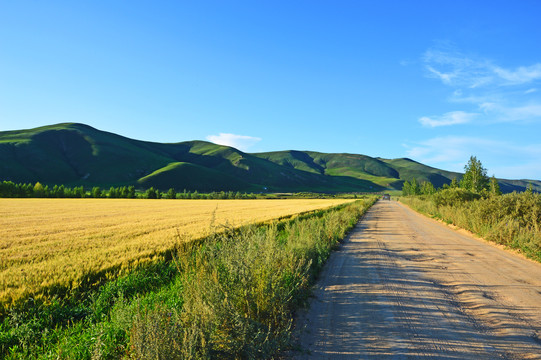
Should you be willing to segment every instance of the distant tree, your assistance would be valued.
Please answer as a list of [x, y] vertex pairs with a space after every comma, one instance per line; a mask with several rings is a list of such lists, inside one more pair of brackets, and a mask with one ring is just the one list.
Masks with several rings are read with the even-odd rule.
[[16, 185], [11, 181], [3, 181], [0, 185], [0, 197], [15, 197], [16, 189]]
[[118, 196], [121, 198], [127, 198], [128, 196], [128, 190], [126, 186], [125, 186], [118, 188]]
[[33, 191], [35, 196], [38, 197], [44, 197], [44, 188], [42, 184], [38, 182], [35, 183]]
[[127, 197], [131, 199], [136, 198], [136, 194], [135, 187], [133, 186], [129, 186], [127, 190], [128, 190]]
[[526, 193], [533, 194], [533, 187], [532, 183], [529, 183], [526, 189]]
[[108, 192], [108, 197], [111, 198], [118, 198], [119, 196], [119, 191], [115, 188], [112, 186], [111, 186]]
[[451, 188], [459, 188], [459, 184], [455, 176], [451, 181], [450, 185], [448, 186]]
[[490, 178], [489, 183], [489, 192], [491, 196], [497, 196], [501, 195], [501, 192], [499, 184], [497, 180], [494, 175]]
[[428, 182], [423, 182], [421, 186], [421, 194], [426, 195], [431, 195], [435, 193], [437, 191], [432, 183], [427, 181]]
[[144, 196], [147, 199], [158, 199], [156, 190], [152, 187], [148, 189], [147, 189]]
[[469, 161], [465, 166], [465, 173], [460, 183], [460, 187], [478, 194], [482, 192], [483, 190], [488, 189], [489, 179], [486, 174], [486, 170], [481, 163], [475, 156], [471, 156]]
[[406, 181], [404, 182], [402, 190], [402, 194], [405, 196], [412, 195], [419, 195], [423, 192], [422, 191], [421, 187], [417, 181], [416, 178], [412, 178], [411, 182]]
[[421, 192], [420, 186], [415, 177], [411, 180], [410, 185], [411, 183], [410, 190], [411, 195], [419, 195]]
[[403, 185], [402, 190], [402, 195], [405, 196], [411, 195], [411, 184], [406, 180]]
[[168, 199], [176, 199], [176, 192], [174, 188], [170, 188], [166, 194], [165, 193], [165, 198]]
[[96, 198], [101, 198], [102, 196], [102, 191], [100, 187], [93, 187], [91, 191], [91, 197]]
[[86, 192], [83, 187], [84, 186], [79, 186], [81, 187], [75, 187], [74, 189], [74, 193], [75, 197], [81, 198], [85, 198], [86, 196]]

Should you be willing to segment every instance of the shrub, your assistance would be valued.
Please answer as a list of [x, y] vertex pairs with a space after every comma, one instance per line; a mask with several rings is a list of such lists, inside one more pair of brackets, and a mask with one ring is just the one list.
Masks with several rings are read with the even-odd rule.
[[474, 193], [468, 190], [460, 188], [447, 188], [449, 189], [444, 189], [437, 192], [432, 196], [432, 200], [436, 206], [451, 206], [460, 204], [480, 198], [480, 195]]

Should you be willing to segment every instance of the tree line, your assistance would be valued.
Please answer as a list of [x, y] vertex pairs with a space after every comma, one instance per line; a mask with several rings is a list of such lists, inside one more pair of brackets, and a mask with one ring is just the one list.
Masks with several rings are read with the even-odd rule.
[[68, 187], [64, 185], [55, 185], [51, 187], [38, 182], [34, 184], [28, 183], [15, 183], [11, 181], [2, 181], [0, 184], [0, 198], [101, 198], [150, 199], [253, 199], [257, 198], [257, 194], [226, 191], [203, 193], [196, 191], [188, 191], [178, 192], [172, 187], [166, 193], [152, 187], [143, 191], [136, 190], [135, 186], [131, 186], [111, 187], [107, 190], [97, 187], [86, 189], [82, 186], [76, 187]]
[[[485, 197], [499, 195], [501, 195], [501, 190], [497, 180], [493, 175], [490, 179], [487, 175], [487, 170], [483, 167], [481, 162], [475, 156], [471, 156], [468, 162], [465, 166], [465, 173], [460, 182], [455, 178], [453, 178], [450, 184], [444, 184], [441, 190], [450, 189], [461, 189]], [[419, 183], [414, 177], [411, 181], [405, 181], [402, 190], [402, 195], [406, 196], [411, 195], [433, 195], [438, 191], [432, 183], [428, 181]], [[531, 191], [531, 185], [530, 183], [529, 191]]]

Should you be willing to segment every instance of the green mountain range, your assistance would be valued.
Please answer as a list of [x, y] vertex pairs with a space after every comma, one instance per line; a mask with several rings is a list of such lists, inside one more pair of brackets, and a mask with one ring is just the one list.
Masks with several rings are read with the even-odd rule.
[[[153, 187], [164, 190], [174, 188], [178, 191], [186, 190], [203, 192], [227, 190], [250, 192], [375, 192], [393, 189], [401, 189], [403, 182], [414, 177], [419, 181], [430, 181], [437, 187], [449, 182], [454, 178], [461, 179], [461, 174], [433, 168], [406, 158], [396, 159], [385, 159], [353, 154], [331, 154], [296, 150], [261, 153], [246, 153], [231, 147], [200, 141], [191, 141], [175, 143], [158, 143], [135, 140], [77, 123], [64, 123], [25, 130], [0, 132], [0, 181], [6, 180], [25, 183], [62, 184], [69, 186], [99, 186], [103, 187], [129, 185], [145, 188]], [[530, 182], [536, 190], [541, 191], [541, 182], [534, 180], [500, 180], [502, 191], [523, 191]]]

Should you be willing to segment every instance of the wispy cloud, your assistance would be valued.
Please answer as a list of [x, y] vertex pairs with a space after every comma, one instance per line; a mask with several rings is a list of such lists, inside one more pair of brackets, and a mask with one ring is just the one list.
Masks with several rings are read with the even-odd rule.
[[425, 116], [420, 118], [419, 121], [423, 126], [430, 127], [435, 127], [462, 124], [468, 123], [479, 114], [473, 113], [469, 113], [462, 111], [455, 111], [446, 113], [440, 116], [435, 116], [429, 117]]
[[541, 63], [537, 63], [529, 66], [522, 66], [512, 69], [496, 65], [493, 61], [466, 55], [456, 51], [450, 51], [429, 49], [423, 56], [423, 60], [429, 77], [438, 78], [446, 85], [459, 86], [474, 88], [486, 86], [500, 86], [521, 85], [530, 83], [541, 79]]
[[513, 85], [526, 84], [536, 80], [541, 79], [541, 65], [540, 63], [529, 66], [521, 66], [514, 70], [507, 69], [497, 66], [492, 66], [492, 70], [502, 81], [503, 79], [505, 85]]
[[249, 136], [233, 134], [229, 133], [221, 133], [218, 135], [208, 135], [206, 138], [207, 140], [216, 144], [234, 147], [242, 151], [246, 151], [252, 146], [258, 142], [262, 140], [261, 138]]
[[458, 136], [437, 137], [405, 145], [408, 156], [423, 163], [448, 170], [462, 172], [465, 164], [472, 154], [477, 155], [487, 168], [490, 175], [494, 174], [498, 177], [508, 178], [512, 179], [517, 178], [516, 174], [533, 179], [541, 179], [541, 144], [522, 145], [507, 141], [496, 140], [480, 137]]
[[429, 164], [453, 162], [462, 159], [467, 159], [472, 154], [489, 149], [502, 149], [502, 143], [497, 141], [489, 140], [477, 137], [453, 136], [447, 136], [445, 137], [437, 137], [415, 143], [413, 146], [408, 146], [407, 153], [410, 157]]
[[[427, 77], [437, 79], [444, 85], [452, 90], [448, 98], [449, 102], [456, 103], [462, 103], [467, 109], [452, 112], [437, 116], [425, 116], [418, 119], [423, 126], [433, 127], [467, 123], [475, 120], [482, 123], [528, 121], [541, 121], [541, 97], [537, 92], [537, 88], [532, 86], [541, 83], [541, 63], [536, 63], [531, 65], [508, 68], [498, 65], [494, 61], [464, 54], [454, 49], [428, 49], [422, 57]], [[464, 117], [464, 114], [478, 114], [478, 116]]]
[[423, 56], [423, 61], [429, 77], [440, 79], [445, 85], [474, 88], [490, 83], [494, 80], [494, 76], [493, 72], [489, 70], [491, 66], [486, 60], [476, 59], [467, 56], [457, 51], [446, 51], [430, 49]]
[[500, 121], [525, 121], [534, 119], [541, 118], [541, 103], [526, 104], [526, 105], [511, 107], [503, 105], [499, 103], [486, 102], [479, 104], [479, 108], [489, 115], [496, 115], [496, 118]]

